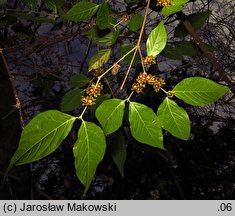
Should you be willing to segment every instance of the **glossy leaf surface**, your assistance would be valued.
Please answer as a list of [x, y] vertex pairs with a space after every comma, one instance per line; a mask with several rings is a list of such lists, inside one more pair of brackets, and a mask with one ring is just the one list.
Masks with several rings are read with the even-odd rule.
[[76, 118], [73, 116], [54, 110], [50, 110], [39, 114], [29, 122], [23, 130], [18, 148], [11, 160], [10, 168], [14, 165], [19, 165], [29, 163], [40, 159], [48, 155], [57, 149], [58, 147], [68, 134], [69, 133]]
[[171, 133], [172, 135], [181, 139], [186, 140], [189, 138], [190, 132], [190, 122], [189, 117], [187, 113], [184, 109], [180, 107], [172, 100], [168, 98], [165, 98], [165, 99], [161, 104], [158, 109], [157, 114], [162, 127], [167, 131]]
[[119, 129], [122, 123], [124, 112], [125, 105], [125, 101], [120, 99], [109, 99], [111, 100], [106, 100], [97, 108], [96, 113], [96, 117], [102, 126], [103, 129], [105, 134], [110, 134], [114, 132]]
[[163, 149], [164, 149], [163, 144], [163, 139], [161, 127], [160, 123], [157, 116], [156, 115], [151, 108], [148, 107], [142, 104], [134, 102], [130, 102], [129, 107], [129, 118], [131, 133], [134, 138], [138, 141], [142, 143], [147, 144], [151, 146], [156, 147]]
[[175, 96], [187, 103], [196, 106], [201, 106], [208, 105], [214, 102], [224, 95], [226, 93], [230, 90], [229, 89], [223, 86], [218, 84], [211, 80], [201, 77], [190, 77], [192, 78], [187, 78], [178, 83], [173, 90], [175, 94]]
[[151, 55], [154, 57], [156, 57], [164, 48], [166, 44], [167, 40], [167, 35], [165, 27], [163, 21], [161, 21], [156, 28], [152, 30], [147, 40], [146, 46], [147, 50], [147, 54], [150, 56]]
[[92, 57], [89, 63], [89, 66], [88, 71], [94, 70], [99, 68], [101, 67], [109, 60], [111, 52], [111, 49], [104, 49], [102, 50], [101, 50], [96, 54]]
[[65, 19], [70, 21], [74, 21], [78, 22], [87, 20], [89, 19], [95, 14], [99, 7], [98, 5], [90, 2], [79, 2], [70, 9], [63, 17]]
[[89, 122], [83, 121], [78, 133], [78, 138], [74, 146], [73, 151], [75, 158], [75, 164], [76, 172], [78, 177], [85, 187], [85, 194], [88, 189], [91, 183], [96, 171], [96, 169], [101, 160], [103, 159], [106, 147], [105, 137], [103, 132], [102, 129], [93, 123]]

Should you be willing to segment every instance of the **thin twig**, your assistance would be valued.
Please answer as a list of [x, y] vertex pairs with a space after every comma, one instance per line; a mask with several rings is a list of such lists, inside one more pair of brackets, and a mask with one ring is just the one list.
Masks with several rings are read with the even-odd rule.
[[17, 93], [12, 82], [11, 76], [10, 73], [7, 62], [3, 53], [3, 51], [4, 50], [0, 49], [0, 55], [2, 59], [4, 66], [8, 74], [10, 83], [11, 83], [11, 88], [13, 92], [15, 99], [15, 103], [14, 107], [18, 109], [19, 115], [19, 119], [22, 129], [24, 126], [23, 119], [23, 115], [22, 113], [20, 101], [18, 97]]
[[125, 77], [120, 88], [120, 90], [123, 90], [123, 88], [126, 82], [128, 76], [132, 67], [132, 65], [133, 63], [138, 50], [139, 48], [140, 50], [140, 46], [142, 38], [144, 32], [145, 24], [146, 22], [149, 9], [150, 3], [151, 0], [148, 0], [146, 8], [143, 22], [140, 33], [136, 48], [135, 52], [134, 53], [128, 69], [126, 73]]

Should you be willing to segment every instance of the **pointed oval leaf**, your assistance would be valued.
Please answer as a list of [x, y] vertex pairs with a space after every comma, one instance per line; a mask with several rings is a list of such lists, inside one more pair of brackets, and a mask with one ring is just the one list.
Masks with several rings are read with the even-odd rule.
[[96, 110], [96, 117], [102, 126], [103, 129], [105, 134], [110, 134], [114, 132], [119, 129], [122, 123], [123, 119], [125, 105], [125, 101], [124, 100], [116, 99], [112, 99], [108, 100], [105, 100]]
[[85, 186], [85, 194], [88, 189], [91, 183], [96, 171], [96, 169], [101, 160], [103, 159], [106, 147], [105, 138], [104, 134], [101, 128], [94, 124], [94, 123], [83, 121], [78, 133], [78, 139], [75, 144], [73, 150], [73, 151], [75, 158], [75, 166], [77, 175], [80, 180]]
[[107, 2], [103, 2], [100, 6], [100, 7], [97, 14], [97, 18], [96, 22], [98, 27], [102, 30], [107, 28], [112, 25], [114, 25], [116, 22], [115, 18], [111, 16], [110, 11], [110, 10], [109, 6]]
[[131, 31], [135, 31], [139, 30], [142, 26], [144, 18], [140, 14], [136, 14], [129, 20], [128, 24], [129, 22], [129, 27]]
[[63, 141], [70, 131], [74, 122], [76, 119], [76, 117], [54, 110], [50, 110], [39, 114], [29, 122], [23, 130], [20, 140], [19, 146], [17, 150], [11, 160], [10, 168], [15, 165], [19, 165], [29, 163], [40, 159], [48, 155], [57, 149], [61, 142]]
[[152, 30], [147, 40], [146, 46], [147, 50], [147, 54], [152, 56], [155, 57], [163, 50], [166, 44], [167, 40], [167, 35], [165, 27], [163, 21], [161, 21], [156, 28]]
[[70, 79], [68, 83], [68, 85], [72, 88], [80, 88], [86, 85], [87, 83], [88, 85], [88, 77], [86, 75], [82, 74], [75, 74], [77, 75], [73, 75]]
[[161, 104], [158, 109], [157, 114], [162, 127], [167, 131], [171, 133], [172, 135], [181, 139], [186, 140], [189, 138], [190, 134], [190, 122], [189, 117], [187, 113], [184, 109], [180, 107], [172, 100], [168, 98], [165, 98], [165, 99]]
[[81, 89], [74, 89], [69, 91], [63, 96], [61, 104], [61, 110], [64, 112], [66, 112], [74, 110], [80, 106], [81, 106], [81, 98], [83, 95], [83, 90]]
[[103, 94], [105, 95], [101, 95], [97, 97], [94, 105], [93, 106], [92, 105], [90, 109], [91, 111], [90, 117], [91, 119], [95, 118], [95, 112], [98, 107], [106, 100], [110, 99], [111, 97], [111, 95], [109, 94]]
[[187, 2], [191, 0], [173, 0], [172, 3], [172, 5], [183, 5], [187, 3]]
[[180, 11], [184, 8], [183, 7], [182, 5], [170, 5], [172, 6], [164, 7], [163, 7], [162, 11], [161, 11], [163, 15], [170, 15]]
[[126, 159], [127, 153], [127, 149], [124, 136], [123, 135], [120, 131], [111, 139], [110, 144], [109, 146], [111, 155], [113, 160], [117, 167], [119, 171], [123, 178], [124, 176], [124, 166]]
[[95, 29], [91, 29], [90, 31], [86, 32], [86, 36], [91, 39], [98, 44], [109, 46], [115, 44], [122, 30], [123, 29], [119, 29], [115, 31], [112, 31], [108, 29], [103, 30]]
[[224, 95], [226, 93], [230, 90], [229, 89], [221, 85], [220, 85], [213, 81], [209, 79], [201, 77], [190, 77], [192, 78], [187, 78], [178, 83], [173, 90], [175, 94], [175, 96], [187, 103], [196, 106], [201, 106], [208, 105], [214, 102]]
[[153, 110], [146, 106], [145, 105], [134, 102], [130, 102], [129, 107], [129, 118], [131, 133], [134, 138], [138, 141], [142, 143], [147, 144], [151, 146], [156, 147], [163, 149], [164, 149], [163, 143], [163, 139], [161, 126], [157, 117]]
[[89, 2], [79, 2], [70, 9], [63, 17], [63, 19], [64, 19], [77, 22], [84, 21], [89, 19], [95, 14], [99, 7], [99, 5]]
[[92, 57], [89, 63], [89, 66], [88, 71], [95, 70], [101, 67], [109, 60], [111, 52], [111, 49], [105, 49], [101, 50], [96, 54]]

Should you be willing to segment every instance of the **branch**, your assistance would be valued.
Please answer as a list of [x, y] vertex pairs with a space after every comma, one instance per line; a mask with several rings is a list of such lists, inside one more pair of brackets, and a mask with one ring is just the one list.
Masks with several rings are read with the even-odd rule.
[[148, 0], [146, 8], [143, 22], [139, 37], [136, 47], [136, 49], [134, 53], [128, 69], [124, 79], [120, 88], [120, 90], [123, 90], [124, 84], [125, 86], [126, 81], [131, 69], [133, 63], [136, 55], [138, 51], [139, 48], [140, 50], [140, 46], [142, 38], [144, 31], [145, 24], [147, 19], [148, 12], [151, 0]]
[[206, 56], [209, 61], [217, 71], [223, 80], [229, 87], [235, 96], [235, 86], [234, 84], [227, 75], [225, 71], [223, 69], [221, 65], [213, 55], [205, 46], [202, 41], [200, 37], [195, 30], [191, 24], [187, 19], [183, 13], [184, 12], [180, 12], [177, 14], [180, 19], [181, 19], [183, 24], [185, 28], [190, 34], [193, 38], [196, 44], [200, 49], [205, 56]]

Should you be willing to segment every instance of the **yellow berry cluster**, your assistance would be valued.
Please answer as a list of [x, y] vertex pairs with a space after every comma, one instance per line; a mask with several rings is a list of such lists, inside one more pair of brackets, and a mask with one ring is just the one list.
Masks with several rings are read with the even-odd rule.
[[140, 73], [136, 80], [136, 81], [132, 86], [132, 90], [138, 92], [136, 93], [141, 93], [146, 86], [146, 84], [148, 84], [152, 85], [155, 91], [158, 92], [165, 83], [165, 81], [161, 78], [159, 78], [154, 75], [148, 74], [145, 72], [141, 73]]
[[87, 89], [86, 87], [85, 91], [87, 95], [88, 96], [84, 96], [81, 98], [82, 106], [91, 106], [95, 104], [95, 102], [96, 98], [100, 95], [101, 89], [102, 91], [103, 85], [100, 83], [96, 84], [97, 85], [93, 84], [91, 84]]
[[157, 5], [160, 6], [166, 7], [164, 6], [170, 6], [172, 4], [172, 0], [158, 0], [158, 1]]
[[128, 22], [129, 18], [129, 15], [127, 14], [125, 14], [122, 19], [123, 19], [124, 22]]
[[149, 65], [153, 63], [154, 63], [154, 57], [151, 55], [147, 56], [143, 59], [143, 64], [145, 65]]

